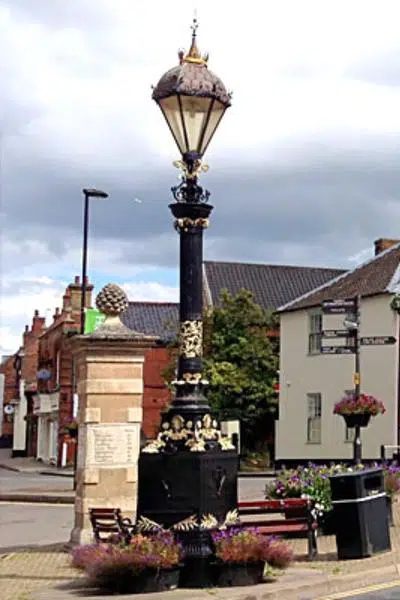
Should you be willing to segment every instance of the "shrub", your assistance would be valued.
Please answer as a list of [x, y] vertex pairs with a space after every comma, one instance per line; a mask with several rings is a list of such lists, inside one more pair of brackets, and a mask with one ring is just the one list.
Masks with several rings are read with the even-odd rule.
[[267, 546], [266, 562], [273, 568], [286, 569], [293, 560], [293, 552], [289, 545], [285, 542], [281, 540], [271, 538]]
[[[310, 463], [305, 467], [299, 466], [295, 469], [282, 469], [277, 475], [276, 479], [267, 485], [265, 489], [266, 499], [309, 498], [314, 502], [314, 510], [317, 517], [321, 518], [332, 509], [331, 490], [329, 476], [337, 473], [363, 470], [370, 467], [378, 467], [377, 462], [370, 465], [363, 464], [350, 466], [341, 463], [329, 465], [317, 465]], [[393, 498], [396, 494], [400, 492], [400, 467], [395, 464], [391, 465], [384, 463], [382, 467], [384, 474], [384, 486], [386, 494]]]
[[78, 569], [84, 569], [96, 561], [100, 557], [102, 556], [107, 549], [107, 546], [100, 544], [93, 544], [89, 545], [78, 546], [72, 550], [72, 566]]
[[74, 566], [84, 570], [91, 584], [101, 588], [117, 591], [128, 589], [131, 581], [147, 569], [153, 570], [168, 569], [175, 567], [179, 564], [181, 557], [181, 546], [175, 541], [172, 532], [162, 531], [156, 534], [145, 536], [140, 534], [133, 536], [129, 545], [115, 544], [103, 544], [82, 546], [73, 550], [72, 561]]

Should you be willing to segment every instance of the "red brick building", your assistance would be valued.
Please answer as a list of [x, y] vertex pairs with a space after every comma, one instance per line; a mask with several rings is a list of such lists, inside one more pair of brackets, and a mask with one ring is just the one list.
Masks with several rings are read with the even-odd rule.
[[22, 344], [19, 350], [13, 355], [3, 360], [0, 370], [4, 375], [4, 405], [11, 404], [14, 409], [14, 413], [4, 419], [3, 428], [4, 445], [12, 442], [13, 456], [25, 456], [36, 452], [36, 420], [32, 418], [33, 412], [34, 399], [37, 389], [36, 377], [38, 361], [39, 339], [45, 328], [45, 320], [35, 309], [31, 327], [26, 325], [22, 338]]
[[159, 338], [155, 346], [147, 351], [145, 355], [144, 372], [143, 419], [142, 429], [146, 437], [151, 438], [156, 436], [160, 422], [160, 414], [169, 402], [170, 393], [162, 374], [169, 365], [171, 360], [167, 344], [175, 337], [179, 318], [179, 303], [165, 302], [130, 302], [128, 309], [122, 316], [123, 323], [131, 329], [147, 335], [153, 335]]
[[[63, 430], [66, 421], [74, 415], [74, 406], [76, 402], [73, 358], [70, 351], [69, 338], [79, 333], [81, 289], [80, 278], [76, 276], [74, 282], [68, 285], [62, 300], [62, 307], [55, 309], [52, 322], [45, 328], [45, 319], [35, 311], [31, 328], [26, 327], [23, 337], [23, 344], [16, 354], [3, 360], [0, 370], [4, 375], [4, 403], [14, 402], [15, 414], [4, 420], [2, 443], [10, 445], [14, 436], [13, 456], [31, 456], [48, 463], [56, 463], [60, 465], [73, 464], [75, 445], [74, 440], [66, 440]], [[123, 318], [124, 323], [133, 330], [158, 337], [159, 341], [145, 354], [144, 373], [143, 419], [143, 432], [146, 437], [155, 437], [159, 424], [161, 411], [169, 401], [170, 393], [164, 382], [163, 373], [170, 361], [167, 343], [173, 337], [178, 319], [178, 305], [174, 303], [150, 302], [131, 302]], [[86, 307], [91, 307], [93, 286], [87, 283]]]
[[[64, 465], [73, 462], [75, 448], [72, 440], [66, 441], [63, 431], [65, 424], [73, 415], [74, 396], [75, 386], [73, 361], [68, 342], [70, 336], [77, 334], [80, 328], [81, 283], [78, 275], [74, 281], [68, 285], [62, 299], [62, 307], [55, 309], [52, 322], [41, 335], [39, 342], [39, 347], [37, 377], [38, 387], [37, 403], [35, 410], [38, 431], [36, 452], [31, 454], [44, 462], [50, 462]], [[93, 285], [86, 281], [86, 290], [85, 307], [91, 307]]]
[[3, 357], [0, 366], [0, 374], [3, 375], [1, 384], [3, 388], [2, 391], [2, 402], [0, 408], [2, 410], [2, 414], [0, 418], [1, 427], [0, 428], [0, 447], [12, 447], [13, 427], [13, 417], [11, 414], [7, 414], [7, 406], [13, 406], [12, 402], [17, 396], [16, 355], [8, 355]]

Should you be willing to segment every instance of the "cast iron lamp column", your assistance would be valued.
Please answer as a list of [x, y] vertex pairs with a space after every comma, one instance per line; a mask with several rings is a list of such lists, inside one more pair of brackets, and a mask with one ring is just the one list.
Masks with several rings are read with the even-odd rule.
[[182, 183], [171, 189], [176, 202], [168, 205], [175, 219], [174, 225], [180, 236], [180, 313], [179, 354], [175, 396], [168, 415], [169, 420], [175, 415], [180, 415], [186, 422], [195, 423], [211, 411], [202, 389], [208, 384], [202, 377], [203, 324], [202, 320], [203, 300], [202, 270], [203, 256], [203, 230], [209, 226], [209, 217], [213, 207], [208, 202], [210, 194], [198, 184], [198, 175], [209, 168], [201, 160], [226, 110], [231, 105], [231, 97], [221, 80], [207, 69], [208, 56], [201, 56], [196, 43], [197, 20], [195, 18], [192, 27], [192, 43], [188, 53], [179, 52], [179, 66], [167, 72], [153, 90], [153, 98], [160, 108], [182, 156], [174, 165], [182, 170]]
[[182, 182], [171, 190], [175, 200], [169, 207], [175, 219], [174, 225], [180, 236], [180, 305], [179, 350], [177, 377], [173, 383], [175, 394], [168, 410], [162, 416], [161, 428], [157, 438], [142, 449], [139, 461], [138, 512], [138, 529], [161, 525], [172, 529], [184, 546], [186, 555], [180, 583], [185, 587], [208, 587], [212, 585], [210, 563], [213, 553], [210, 530], [219, 524], [230, 524], [229, 517], [237, 506], [237, 479], [238, 455], [230, 439], [222, 437], [219, 422], [213, 415], [205, 395], [207, 384], [202, 374], [203, 328], [203, 296], [202, 289], [203, 235], [213, 208], [208, 202], [210, 194], [199, 185], [198, 176], [208, 168], [201, 163], [201, 159], [226, 110], [230, 106], [231, 98], [221, 80], [207, 68], [208, 57], [201, 56], [196, 44], [197, 23], [195, 19], [192, 29], [192, 43], [188, 53], [179, 52], [179, 65], [164, 74], [153, 91], [153, 98], [159, 106], [181, 154], [181, 159], [173, 164], [182, 170]]
[[83, 230], [82, 262], [81, 302], [80, 317], [80, 333], [84, 335], [85, 325], [85, 310], [86, 290], [87, 268], [88, 233], [89, 221], [89, 199], [93, 197], [106, 199], [109, 195], [105, 192], [97, 189], [88, 189], [86, 188], [82, 190], [84, 195], [84, 207]]

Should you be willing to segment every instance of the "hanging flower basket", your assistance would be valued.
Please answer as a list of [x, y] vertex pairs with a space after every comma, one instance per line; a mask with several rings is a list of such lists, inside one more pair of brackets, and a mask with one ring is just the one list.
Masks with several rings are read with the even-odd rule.
[[356, 398], [354, 394], [343, 397], [342, 400], [334, 405], [334, 414], [342, 415], [345, 420], [347, 427], [352, 428], [357, 426], [364, 427], [368, 425], [371, 416], [376, 416], [379, 414], [384, 414], [386, 410], [384, 406], [383, 402], [368, 394], [360, 394], [359, 398]]
[[342, 414], [348, 428], [354, 428], [358, 426], [361, 427], [367, 427], [369, 423], [371, 417], [371, 413], [362, 413], [358, 414]]

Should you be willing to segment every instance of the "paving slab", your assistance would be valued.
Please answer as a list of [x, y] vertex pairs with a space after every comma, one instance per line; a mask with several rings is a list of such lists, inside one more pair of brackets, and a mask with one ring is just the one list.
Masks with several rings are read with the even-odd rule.
[[[336, 577], [321, 570], [301, 567], [293, 567], [280, 576], [265, 583], [254, 586], [206, 589], [202, 590], [192, 589], [179, 589], [168, 592], [145, 594], [124, 594], [123, 598], [127, 600], [160, 600], [167, 598], [174, 600], [204, 600], [212, 598], [219, 600], [316, 600], [324, 595], [356, 589], [360, 587], [360, 577], [358, 572], [346, 577]], [[104, 600], [104, 594], [84, 585], [83, 581], [67, 582], [58, 586], [38, 592], [34, 592], [29, 596], [29, 600], [83, 600], [88, 597], [94, 600]], [[368, 585], [392, 581], [399, 576], [396, 568], [392, 566], [369, 573], [368, 580]]]
[[[365, 585], [389, 582], [399, 578], [398, 552], [391, 552], [356, 561], [338, 561], [333, 559], [334, 552], [320, 556], [323, 560], [312, 562], [297, 562], [282, 575], [267, 583], [249, 587], [203, 590], [185, 590], [181, 589], [161, 594], [123, 595], [128, 600], [161, 600], [166, 597], [175, 600], [201, 600], [213, 598], [220, 600], [313, 600], [326, 598], [335, 593], [359, 588], [361, 583]], [[86, 586], [80, 572], [72, 568], [69, 554], [65, 550], [65, 543], [40, 548], [36, 547], [0, 554], [0, 600], [75, 600], [89, 598], [96, 600], [104, 599], [104, 595]], [[295, 552], [302, 555], [306, 547], [306, 540], [292, 540], [291, 544]]]
[[69, 467], [64, 467], [60, 468], [55, 466], [48, 465], [31, 457], [12, 457], [10, 449], [0, 448], [0, 468], [16, 472], [25, 473], [37, 473], [45, 475], [51, 475], [73, 477], [73, 469]]

